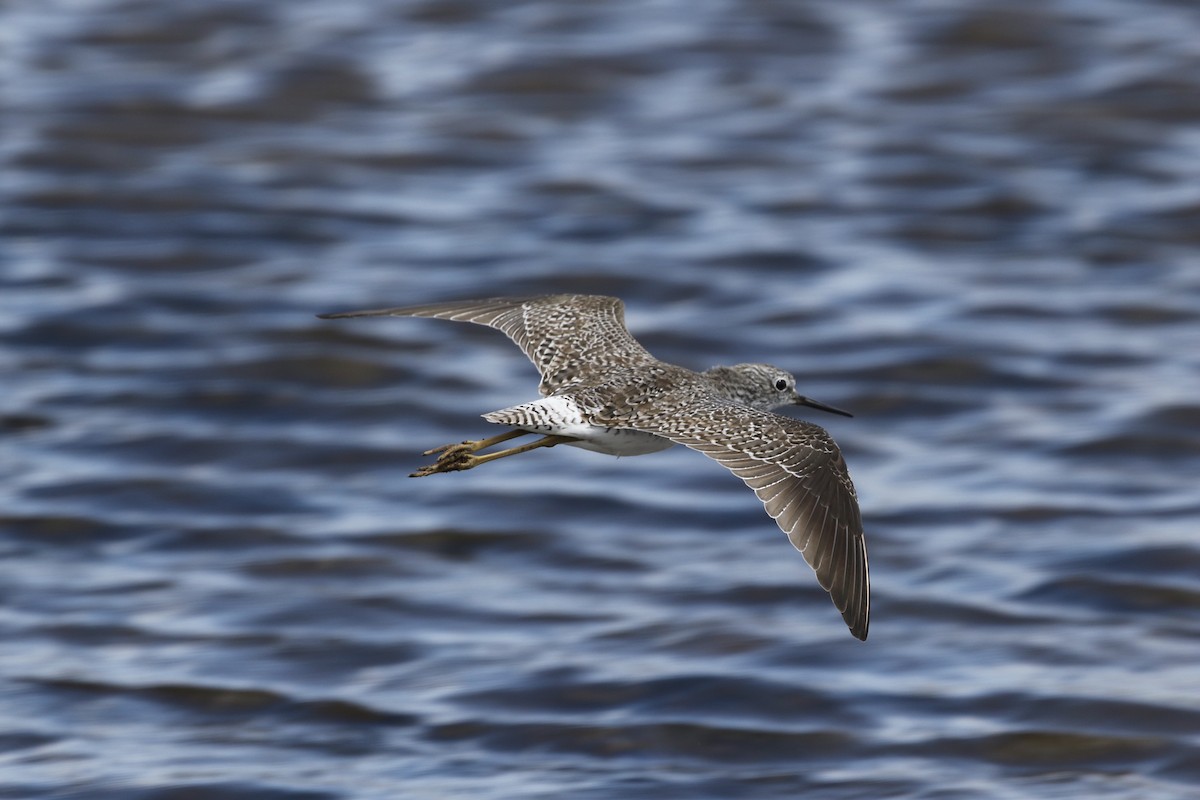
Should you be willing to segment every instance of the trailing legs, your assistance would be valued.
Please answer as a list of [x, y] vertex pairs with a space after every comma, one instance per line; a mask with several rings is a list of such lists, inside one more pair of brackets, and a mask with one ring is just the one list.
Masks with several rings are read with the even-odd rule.
[[412, 473], [409, 477], [421, 477], [438, 473], [467, 470], [493, 460], [523, 453], [542, 447], [551, 447], [565, 442], [576, 441], [575, 437], [555, 435], [547, 435], [533, 442], [482, 455], [475, 455], [481, 450], [530, 433], [519, 428], [495, 436], [479, 440], [471, 440], [439, 447], [425, 451], [425, 455], [440, 454], [434, 464], [423, 467]]

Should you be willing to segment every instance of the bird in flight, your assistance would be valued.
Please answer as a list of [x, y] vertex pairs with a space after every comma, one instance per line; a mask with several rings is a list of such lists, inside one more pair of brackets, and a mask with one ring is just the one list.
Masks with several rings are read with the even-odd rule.
[[[680, 444], [717, 461], [752, 488], [766, 510], [808, 562], [854, 636], [865, 641], [868, 632], [870, 593], [865, 540], [857, 497], [842, 454], [830, 435], [818, 425], [773, 413], [779, 407], [798, 405], [846, 416], [851, 414], [797, 394], [794, 376], [780, 368], [758, 363], [714, 367], [701, 373], [655, 359], [626, 329], [621, 299], [594, 295], [563, 294], [527, 297], [504, 297], [317, 315], [324, 319], [391, 316], [427, 317], [476, 323], [500, 330], [521, 348], [540, 372], [540, 399], [484, 414], [483, 419], [510, 429], [489, 438], [446, 445], [425, 452], [438, 458], [412, 475], [417, 477], [469, 469], [494, 460], [561, 444], [613, 455], [642, 455]], [[542, 434], [532, 442], [484, 453], [489, 448], [529, 434]]]

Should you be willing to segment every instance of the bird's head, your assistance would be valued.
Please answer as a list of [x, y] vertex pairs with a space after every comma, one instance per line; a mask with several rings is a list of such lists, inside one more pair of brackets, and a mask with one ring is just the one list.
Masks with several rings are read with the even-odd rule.
[[723, 397], [756, 409], [767, 411], [790, 405], [799, 405], [849, 417], [850, 413], [797, 394], [795, 377], [789, 372], [769, 364], [749, 363], [714, 367], [703, 373], [709, 380], [714, 390]]

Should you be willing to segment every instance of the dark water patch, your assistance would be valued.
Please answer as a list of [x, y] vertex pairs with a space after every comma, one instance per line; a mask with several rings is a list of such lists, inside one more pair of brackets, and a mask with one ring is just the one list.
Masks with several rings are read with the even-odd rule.
[[413, 573], [397, 564], [381, 561], [368, 555], [356, 556], [329, 556], [314, 558], [276, 558], [239, 564], [238, 569], [257, 579], [300, 580], [320, 581], [328, 579], [337, 580], [397, 577]]
[[482, 23], [495, 13], [496, 9], [491, 4], [468, 0], [420, 0], [397, 9], [394, 13], [401, 14], [405, 20], [442, 26], [464, 25], [470, 23]]
[[[958, 526], [969, 527], [979, 524], [980, 520], [994, 511], [989, 508], [970, 508], [959, 505], [953, 505], [948, 507], [912, 509], [900, 509], [876, 514], [873, 518], [874, 525], [904, 527], [919, 525], [927, 527], [951, 527]], [[1006, 508], [1003, 512], [1023, 521], [1036, 521], [1040, 519], [1051, 519], [1057, 516], [1075, 516], [1074, 511], [1056, 507], [1046, 508], [1039, 506], [1030, 506], [1018, 509]]]
[[1188, 791], [1200, 782], [1200, 760], [1195, 752], [1191, 752], [1181, 749], [1181, 752], [1161, 760], [1155, 772], [1171, 780], [1179, 782], [1181, 791]]
[[285, 530], [266, 527], [256, 527], [247, 525], [190, 527], [182, 525], [163, 531], [146, 542], [148, 549], [157, 552], [206, 553], [239, 554], [247, 552], [281, 550], [300, 546], [302, 539]]
[[982, 321], [991, 318], [1027, 323], [1057, 320], [1062, 318], [1063, 314], [1062, 310], [1051, 305], [1042, 306], [1030, 303], [1026, 301], [1006, 303], [994, 302], [972, 306], [969, 310], [968, 316], [973, 319]]
[[525, 530], [517, 531], [476, 531], [460, 529], [444, 529], [418, 532], [373, 533], [355, 537], [360, 541], [389, 550], [416, 551], [455, 561], [472, 561], [483, 558], [495, 553], [510, 553], [528, 556], [551, 545], [554, 537], [550, 533]]
[[[148, 168], [153, 162], [153, 155], [145, 150], [113, 146], [99, 146], [92, 143], [85, 149], [73, 148], [70, 142], [65, 142], [59, 147], [50, 142], [43, 142], [39, 148], [28, 150], [15, 156], [11, 161], [13, 166], [66, 179], [74, 175], [108, 174], [131, 170]], [[0, 230], [15, 230], [19, 227], [10, 220], [5, 220], [0, 226]], [[32, 228], [32, 222], [26, 222], [26, 227]]]
[[601, 642], [627, 643], [640, 649], [650, 645], [657, 650], [682, 656], [716, 657], [765, 652], [773, 642], [767, 637], [725, 627], [711, 626], [700, 629], [684, 628], [673, 622], [608, 629], [594, 638]]
[[1143, 433], [1131, 433], [1098, 437], [1090, 441], [1071, 445], [1060, 450], [1066, 456], [1091, 460], [1101, 457], [1126, 460], [1142, 460], [1160, 463], [1181, 460], [1188, 461], [1200, 458], [1200, 435], [1189, 437], [1185, 435], [1155, 435]]
[[[1048, 612], [1040, 612], [1037, 605], [1018, 608], [996, 605], [987, 607], [969, 602], [954, 602], [945, 598], [934, 600], [923, 600], [912, 596], [902, 599], [894, 599], [887, 603], [888, 614], [926, 620], [932, 624], [939, 621], [944, 625], [951, 627], [964, 623], [981, 630], [992, 628], [1022, 629], [1030, 631], [1048, 628], [1061, 624], [1061, 619]], [[1046, 598], [1033, 594], [1025, 594], [1018, 598], [1021, 602], [1041, 601]]]
[[[1065, 520], [1076, 520], [1082, 522], [1089, 520], [1107, 520], [1113, 518], [1114, 514], [1110, 509], [1079, 504], [1061, 503], [1023, 504], [1006, 507], [1002, 509], [992, 509], [988, 511], [989, 516], [994, 515], [1006, 521], [1023, 524], [1043, 524], [1061, 522]], [[1142, 509], [1131, 510], [1129, 514], [1141, 516], [1145, 513]]]
[[123, 581], [118, 584], [80, 587], [78, 591], [81, 597], [96, 597], [130, 595], [136, 595], [146, 593], [160, 593], [171, 588], [175, 585], [174, 581], [163, 579], [159, 580]]
[[[631, 775], [615, 779], [609, 787], [581, 790], [578, 796], [586, 800], [599, 800], [612, 797], [653, 797], [665, 800], [722, 800], [733, 797], [757, 800], [785, 797], [812, 797], [827, 800], [862, 800], [866, 798], [907, 798], [927, 796], [919, 794], [915, 782], [864, 777], [824, 780], [812, 774], [782, 767], [738, 765], [718, 776], [708, 777], [698, 775], [685, 769], [655, 771], [642, 775]], [[928, 796], [943, 800], [955, 796], [948, 790], [943, 793], [935, 791]], [[539, 795], [539, 799], [549, 800], [552, 795]]]
[[790, 725], [800, 724], [805, 720], [843, 716], [850, 712], [845, 705], [819, 693], [765, 680], [747, 681], [741, 677], [710, 675], [678, 676], [634, 683], [576, 680], [563, 681], [532, 674], [523, 687], [502, 688], [466, 693], [453, 698], [462, 707], [476, 706], [503, 709], [520, 715], [539, 714], [569, 715], [601, 712], [622, 707], [637, 716], [652, 719], [665, 718], [679, 720], [712, 716], [727, 720], [773, 720]]
[[146, 534], [146, 529], [139, 526], [119, 525], [86, 516], [29, 515], [0, 517], [0, 535], [13, 540], [50, 547], [71, 546], [98, 546], [108, 542], [124, 539], [138, 538]]
[[224, 365], [220, 371], [224, 378], [260, 381], [268, 381], [307, 387], [334, 388], [350, 388], [374, 385], [389, 385], [402, 384], [412, 379], [412, 373], [405, 369], [387, 366], [374, 361], [347, 360], [317, 353], [282, 358], [276, 357]]
[[1107, 698], [1083, 697], [1008, 697], [1007, 701], [1014, 723], [1029, 726], [1103, 732], [1108, 734], [1151, 738], [1178, 735], [1186, 736], [1200, 729], [1200, 712], [1191, 709], [1168, 706], [1163, 704], [1133, 703]]
[[924, 743], [919, 750], [951, 758], [965, 758], [1028, 771], [1089, 767], [1108, 772], [1121, 772], [1142, 767], [1148, 759], [1157, 759], [1168, 754], [1170, 748], [1162, 740], [1151, 737], [1109, 736], [1048, 729], [1027, 729], [976, 737], [956, 739], [942, 738]]
[[[169, 275], [184, 272], [201, 274], [225, 272], [249, 267], [255, 260], [255, 252], [239, 246], [229, 247], [210, 241], [184, 242], [161, 241], [153, 243], [119, 244], [111, 248], [90, 247], [72, 257], [81, 263], [130, 274]], [[228, 307], [224, 302], [218, 305], [211, 299], [190, 293], [185, 296], [174, 294], [157, 297], [155, 305], [166, 304], [167, 308], [177, 307], [196, 309], [203, 304], [224, 310]]]
[[103, 243], [111, 243], [131, 239], [179, 238], [210, 239], [226, 246], [256, 247], [284, 241], [311, 245], [335, 243], [337, 237], [333, 230], [337, 225], [329, 220], [315, 223], [296, 214], [257, 209], [248, 213], [244, 210], [224, 211], [219, 208], [207, 208], [200, 212], [160, 211], [148, 214], [139, 211], [97, 212], [94, 206], [66, 213], [59, 207], [24, 208], [6, 216], [0, 230], [16, 237], [39, 237], [69, 234]]
[[1182, 580], [1195, 580], [1200, 573], [1200, 551], [1195, 548], [1175, 546], [1115, 548], [1108, 552], [1096, 553], [1063, 559], [1057, 567], [1062, 570], [1078, 573], [1105, 573], [1114, 575], [1151, 576], [1157, 578], [1172, 577]]
[[152, 2], [122, 2], [109, 14], [94, 14], [90, 21], [93, 26], [79, 31], [71, 40], [73, 44], [106, 48], [132, 48], [140, 52], [145, 48], [158, 48], [173, 61], [189, 51], [179, 49], [194, 46], [201, 50], [215, 40], [226, 38], [234, 28], [251, 28], [261, 35], [277, 18], [268, 8], [247, 7], [237, 3], [219, 2], [191, 8], [183, 7], [166, 11]]
[[257, 689], [238, 689], [190, 685], [171, 685], [123, 686], [81, 679], [25, 678], [26, 682], [43, 690], [70, 697], [77, 703], [85, 703], [95, 699], [118, 698], [149, 704], [187, 714], [198, 713], [208, 716], [222, 716], [260, 713], [278, 708], [286, 704], [288, 699], [276, 693]]
[[347, 108], [369, 105], [375, 101], [377, 94], [374, 80], [352, 61], [323, 57], [284, 66], [267, 75], [263, 92], [249, 101], [217, 107], [219, 113], [245, 121], [296, 122], [316, 119], [320, 115]]
[[1045, 12], [1037, 8], [976, 8], [964, 7], [945, 10], [927, 20], [930, 24], [919, 37], [929, 45], [950, 55], [963, 56], [975, 56], [988, 53], [1018, 53], [1028, 56], [1056, 54], [1065, 59], [1068, 54], [1059, 54], [1057, 43], [1064, 37], [1076, 36], [1089, 30], [1083, 21]]
[[1026, 231], [1019, 225], [1019, 217], [1029, 210], [1018, 205], [1008, 204], [1006, 216], [1018, 216], [1017, 225], [1003, 217], [975, 216], [968, 213], [938, 213], [932, 216], [916, 215], [906, 220], [898, 219], [882, 227], [879, 234], [894, 237], [897, 242], [909, 246], [937, 251], [962, 249], [994, 243], [998, 241], [1010, 244], [1026, 235]]
[[[261, 470], [292, 472], [319, 473], [349, 481], [359, 476], [376, 474], [382, 470], [393, 470], [399, 473], [396, 477], [407, 476], [408, 471], [427, 460], [397, 448], [351, 447], [344, 444], [332, 445], [285, 443], [258, 443], [251, 441], [230, 460], [231, 464], [250, 472]], [[346, 416], [358, 423], [365, 421], [366, 416], [347, 411]], [[380, 425], [392, 417], [385, 413]]]
[[905, 383], [926, 387], [952, 387], [979, 386], [1002, 387], [1008, 390], [1063, 388], [1070, 385], [1069, 381], [1042, 373], [1027, 371], [1018, 371], [994, 359], [963, 355], [944, 357], [915, 357], [898, 364], [881, 364], [858, 372], [859, 376], [866, 372], [874, 380], [881, 383]]
[[508, 753], [535, 752], [640, 760], [664, 758], [680, 758], [732, 764], [780, 761], [814, 761], [856, 749], [854, 738], [841, 732], [829, 730], [798, 732], [679, 723], [644, 724], [615, 726], [532, 723], [499, 725], [476, 720], [431, 726], [425, 733], [429, 740], [437, 743], [471, 741], [487, 749]]
[[643, 570], [642, 562], [634, 558], [624, 558], [581, 550], [564, 541], [562, 535], [541, 531], [476, 531], [461, 529], [447, 529], [412, 533], [385, 533], [356, 536], [355, 540], [380, 548], [384, 552], [417, 552], [453, 562], [492, 562], [498, 559], [531, 565], [542, 564], [558, 570], [594, 572], [634, 572]]
[[614, 187], [577, 181], [541, 181], [528, 187], [531, 197], [530, 217], [548, 236], [575, 239], [601, 238], [650, 233], [668, 234], [682, 224], [690, 212], [688, 208], [665, 206]]
[[[74, 209], [92, 206], [102, 199], [112, 212], [148, 215], [203, 211], [208, 210], [207, 199], [202, 195], [186, 195], [173, 191], [155, 191], [149, 187], [131, 187], [123, 192], [113, 192], [101, 186], [91, 187], [77, 185], [57, 187], [23, 194], [20, 198], [21, 204], [34, 209], [42, 208], [69, 212]], [[223, 211], [247, 213], [249, 209], [227, 208]]]
[[428, 654], [428, 649], [420, 645], [391, 638], [384, 641], [361, 641], [342, 638], [315, 636], [298, 640], [287, 636], [276, 636], [268, 645], [248, 637], [244, 645], [234, 642], [232, 646], [241, 647], [248, 656], [259, 657], [274, 664], [280, 674], [289, 675], [294, 679], [308, 682], [315, 678], [319, 680], [336, 680], [347, 669], [355, 670], [386, 669], [418, 661]]
[[311, 603], [301, 599], [245, 612], [243, 621], [259, 629], [284, 628], [318, 630], [353, 624], [368, 626], [378, 630], [405, 630], [412, 626], [421, 628], [432, 625], [439, 630], [464, 629], [485, 630], [492, 626], [520, 623], [538, 626], [565, 627], [588, 623], [609, 621], [610, 617], [603, 613], [580, 610], [562, 611], [531, 609], [509, 611], [475, 604], [469, 587], [462, 587], [452, 600], [405, 599], [382, 591], [394, 591], [392, 586], [382, 587], [372, 582], [364, 589], [355, 585], [356, 594], [349, 591], [321, 599], [320, 613], [315, 615]]
[[[722, 254], [703, 259], [704, 266], [711, 269], [730, 268], [750, 269], [755, 272], [768, 274], [781, 273], [792, 280], [810, 274], [814, 275], [831, 270], [834, 266], [812, 253], [787, 249], [752, 248], [733, 254]], [[804, 320], [817, 320], [834, 316], [831, 310], [812, 309], [804, 314]], [[795, 312], [779, 312], [779, 316], [765, 316], [764, 321], [784, 323], [796, 321]]]
[[75, 441], [67, 450], [78, 455], [102, 456], [110, 459], [172, 467], [181, 467], [209, 463], [219, 460], [228, 452], [229, 447], [226, 442], [207, 438], [199, 438], [169, 434], [155, 434], [140, 436], [121, 435], [116, 442], [110, 438], [113, 434], [106, 432], [92, 439]]
[[1142, 423], [1150, 427], [1158, 429], [1172, 429], [1181, 430], [1185, 436], [1190, 432], [1193, 436], [1200, 431], [1200, 405], [1189, 403], [1167, 404], [1149, 411], [1142, 418]]
[[409, 714], [383, 711], [345, 700], [316, 700], [294, 704], [282, 718], [290, 722], [303, 722], [319, 724], [393, 726], [408, 726], [417, 724], [418, 718]]
[[[924, 198], [919, 207], [909, 207], [906, 211], [911, 217], [901, 229], [909, 235], [915, 235], [924, 230], [944, 230], [948, 227], [975, 225], [981, 228], [992, 228], [998, 233], [1009, 230], [1014, 223], [1029, 221], [1043, 213], [1044, 209], [1032, 198], [1003, 187], [988, 186], [981, 187], [967, 181], [964, 186], [937, 190], [929, 189], [922, 193]], [[888, 192], [896, 199], [889, 201], [901, 204], [910, 193], [909, 187], [901, 185], [893, 192]]]
[[[26, 217], [31, 225], [52, 224], [61, 216], [86, 224], [92, 207], [103, 202], [108, 214], [124, 217], [132, 233], [156, 222], [169, 228], [178, 225], [186, 230], [190, 225], [222, 227], [221, 235], [255, 235], [255, 229], [289, 228], [295, 231], [295, 235], [324, 238], [332, 226], [394, 226], [408, 221], [404, 216], [381, 211], [340, 209], [335, 212], [305, 207], [278, 197], [253, 197], [244, 192], [215, 200], [211, 193], [223, 191], [219, 184], [207, 193], [194, 184], [186, 194], [177, 187], [133, 186], [122, 192], [115, 192], [99, 184], [93, 188], [77, 183], [71, 185], [57, 186], [28, 192], [21, 197], [22, 205], [32, 211]], [[225, 219], [237, 219], [238, 230], [231, 229]], [[56, 216], [38, 214], [39, 210], [53, 212]], [[91, 258], [84, 256], [81, 260], [89, 263]]]
[[53, 427], [54, 422], [52, 417], [35, 414], [0, 414], [0, 436], [20, 435]]
[[[206, 445], [221, 444], [239, 449], [235, 456], [269, 458], [270, 452], [247, 452], [253, 450], [285, 450], [304, 445], [283, 438], [264, 440], [256, 437], [235, 435], [230, 425], [239, 423], [245, 428], [257, 424], [283, 425], [289, 421], [309, 421], [320, 405], [297, 387], [282, 387], [265, 382], [254, 387], [225, 383], [220, 366], [198, 370], [173, 370], [186, 385], [182, 386], [173, 380], [155, 388], [126, 389], [127, 382], [118, 378], [111, 383], [94, 384], [85, 391], [67, 391], [47, 399], [57, 408], [117, 411], [135, 409], [144, 416], [140, 424], [119, 430], [99, 429], [63, 448], [75, 453], [92, 449], [101, 455], [105, 444], [111, 443], [118, 448], [127, 448], [130, 456], [173, 442], [180, 444], [167, 453], [172, 460], [188, 461], [187, 442], [200, 440], [199, 451], [206, 450]], [[347, 407], [331, 411], [336, 416], [344, 415], [362, 423], [394, 419], [393, 409], [376, 402], [347, 403]], [[320, 464], [324, 459], [369, 458], [384, 452], [346, 445], [340, 450], [329, 444], [314, 462]], [[166, 369], [132, 371], [143, 375], [152, 372], [160, 379]], [[152, 425], [168, 432], [140, 433]], [[196, 383], [180, 372], [203, 376]]]
[[51, 321], [47, 320], [24, 327], [11, 336], [11, 344], [35, 351], [58, 350], [65, 349], [73, 352], [77, 357], [95, 348], [114, 349], [125, 347], [166, 350], [178, 347], [182, 339], [180, 335], [163, 332], [151, 332], [140, 326], [135, 326], [123, 321], [113, 325], [116, 320], [102, 312], [90, 311], [72, 313], [71, 318]]
[[[1153, 327], [1194, 322], [1200, 317], [1200, 312], [1196, 308], [1184, 307], [1171, 307], [1160, 304], [1152, 305], [1141, 303], [1127, 303], [1096, 309], [1099, 313], [1119, 324], [1131, 327]], [[1200, 213], [1199, 207], [1192, 213]]]
[[89, 624], [64, 622], [40, 626], [36, 631], [38, 635], [55, 639], [67, 644], [88, 647], [98, 647], [113, 645], [171, 644], [196, 643], [205, 640], [200, 637], [158, 631], [154, 632], [129, 625], [98, 623]]
[[0, 734], [0, 753], [10, 753], [34, 749], [54, 744], [58, 739], [54, 737], [32, 732], [11, 731]]
[[[299, 349], [310, 354], [335, 355], [339, 358], [349, 356], [352, 361], [360, 359], [366, 362], [377, 362], [381, 360], [394, 360], [399, 363], [406, 361], [419, 361], [436, 348], [427, 340], [380, 338], [385, 331], [367, 326], [351, 326], [335, 324], [331, 321], [317, 320], [311, 326], [297, 327], [287, 327], [263, 333], [267, 340], [279, 346]], [[312, 313], [331, 313], [347, 309], [339, 307], [330, 307], [323, 304], [312, 309]], [[396, 331], [389, 327], [388, 332]]]
[[1190, 615], [1200, 608], [1200, 589], [1139, 581], [1123, 581], [1091, 575], [1066, 575], [1042, 583], [1021, 595], [1022, 600], [1076, 606], [1104, 612], [1128, 614], [1165, 614]]
[[[464, 95], [505, 96], [507, 105], [515, 103], [517, 109], [542, 111], [556, 115], [579, 110], [594, 103], [601, 103], [606, 98], [615, 98], [624, 85], [657, 70], [661, 64], [661, 54], [624, 53], [619, 56], [573, 54], [560, 57], [544, 56], [499, 66], [494, 69], [481, 71], [457, 87]], [[541, 100], [526, 106], [521, 101]]]
[[119, 169], [134, 166], [147, 167], [152, 161], [155, 150], [198, 145], [206, 141], [215, 133], [187, 107], [169, 100], [143, 98], [136, 100], [126, 98], [113, 105], [92, 105], [86, 114], [59, 118], [44, 129], [35, 158], [48, 159], [53, 152], [84, 153], [92, 158], [95, 169]]
[[227, 483], [218, 485], [179, 478], [173, 479], [138, 478], [131, 477], [117, 480], [80, 480], [70, 484], [36, 487], [28, 490], [28, 497], [115, 511], [130, 511], [140, 514], [190, 511], [205, 515], [249, 515], [297, 513], [312, 510], [312, 506], [293, 492], [272, 487], [233, 486]]
[[453, 699], [463, 707], [487, 707], [507, 710], [522, 714], [549, 713], [567, 715], [575, 713], [598, 712], [644, 700], [655, 692], [654, 684], [632, 684], [609, 682], [555, 682], [534, 674], [525, 687], [507, 687], [462, 693]]
[[1080, 369], [1086, 372], [1095, 369], [1130, 369], [1137, 370], [1143, 361], [1141, 356], [1117, 352], [1097, 353], [1076, 352], [1060, 354], [1059, 363], [1065, 370]]
[[793, 582], [783, 584], [749, 584], [731, 585], [724, 589], [714, 592], [697, 593], [688, 597], [688, 601], [700, 601], [711, 602], [718, 605], [755, 606], [768, 606], [789, 605], [801, 601], [802, 593], [798, 595], [798, 586]]
[[852, 408], [857, 417], [887, 417], [895, 419], [937, 419], [952, 414], [969, 412], [978, 409], [978, 403], [972, 398], [959, 399], [940, 395], [936, 387], [931, 390], [916, 384], [908, 387], [890, 386], [873, 393], [852, 394], [843, 401], [844, 405]]
[[[480, 128], [447, 131], [443, 137], [421, 142], [389, 142], [380, 150], [322, 153], [322, 161], [332, 161], [352, 169], [364, 171], [363, 179], [380, 180], [392, 175], [401, 178], [417, 173], [459, 173], [482, 169], [504, 167], [516, 161], [527, 160], [530, 144], [525, 137], [496, 124], [487, 126], [487, 121], [479, 120]], [[306, 151], [292, 150], [284, 146], [260, 155], [261, 160], [288, 165], [311, 160], [312, 154]], [[436, 220], [428, 219], [425, 224], [436, 224]]]
[[1182, 122], [1193, 123], [1200, 119], [1200, 101], [1196, 98], [1193, 84], [1169, 75], [1154, 76], [1134, 77], [1119, 82], [1094, 96], [1094, 101], [1101, 110], [1114, 116], [1133, 117], [1168, 122]]
[[67, 800], [90, 798], [97, 800], [338, 800], [344, 797], [342, 793], [274, 786], [268, 783], [248, 782], [180, 782], [174, 785], [148, 789], [131, 787], [113, 789], [98, 787], [81, 790], [78, 794], [70, 793], [60, 796]]
[[183, 684], [165, 684], [134, 686], [121, 686], [85, 680], [26, 678], [26, 682], [62, 696], [71, 696], [74, 703], [87, 703], [94, 700], [109, 702], [119, 700], [131, 702], [130, 712], [137, 706], [153, 707], [195, 724], [205, 724], [215, 719], [235, 719], [243, 724], [252, 719], [271, 719], [283, 724], [299, 722], [326, 725], [361, 725], [408, 726], [416, 724], [417, 718], [411, 715], [377, 710], [347, 700], [335, 699], [297, 700], [278, 693], [259, 689], [238, 689], [226, 687]]

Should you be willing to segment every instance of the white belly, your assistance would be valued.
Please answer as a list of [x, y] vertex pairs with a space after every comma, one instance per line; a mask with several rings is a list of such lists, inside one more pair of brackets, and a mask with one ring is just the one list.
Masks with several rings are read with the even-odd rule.
[[578, 436], [580, 441], [565, 443], [571, 446], [617, 456], [632, 456], [662, 451], [672, 446], [672, 442], [656, 435], [633, 430], [613, 429], [585, 426], [578, 426], [568, 430], [554, 432], [566, 436]]
[[575, 437], [580, 441], [565, 443], [586, 450], [620, 456], [641, 455], [660, 451], [672, 447], [672, 442], [656, 435], [634, 430], [599, 427], [585, 422], [575, 404], [568, 398], [554, 396], [482, 415], [484, 419], [497, 424], [507, 425], [534, 433]]

